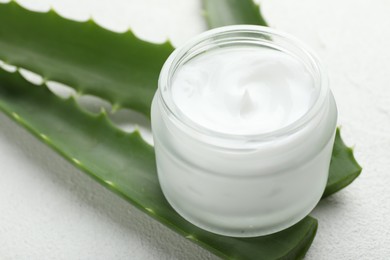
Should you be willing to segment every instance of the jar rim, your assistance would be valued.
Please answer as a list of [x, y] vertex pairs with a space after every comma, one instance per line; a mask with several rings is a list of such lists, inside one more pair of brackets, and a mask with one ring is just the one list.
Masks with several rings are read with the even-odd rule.
[[[230, 25], [209, 30], [198, 35], [174, 51], [169, 57], [165, 63], [161, 71], [158, 84], [158, 90], [160, 99], [164, 109], [173, 116], [171, 118], [186, 128], [208, 137], [222, 138], [222, 139], [243, 141], [250, 142], [263, 142], [290, 135], [298, 131], [306, 125], [311, 119], [317, 115], [323, 106], [330, 92], [326, 72], [316, 55], [306, 45], [296, 38], [288, 34], [268, 27], [253, 25]], [[220, 132], [205, 127], [195, 122], [185, 115], [173, 101], [170, 89], [171, 83], [171, 79], [175, 72], [177, 67], [193, 48], [209, 40], [215, 39], [219, 36], [227, 36], [236, 34], [239, 33], [247, 33], [257, 35], [257, 38], [251, 37], [257, 40], [261, 39], [263, 42], [267, 39], [276, 47], [282, 47], [271, 40], [275, 37], [281, 38], [297, 48], [306, 56], [314, 70], [313, 80], [317, 91], [314, 101], [310, 108], [301, 117], [287, 125], [272, 131], [256, 134], [237, 134]], [[168, 87], [169, 92], [162, 90]]]

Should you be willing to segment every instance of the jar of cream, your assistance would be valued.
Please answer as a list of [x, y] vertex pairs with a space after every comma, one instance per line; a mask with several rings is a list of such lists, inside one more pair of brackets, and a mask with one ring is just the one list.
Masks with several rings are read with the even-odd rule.
[[208, 231], [223, 235], [239, 237], [249, 237], [269, 234], [288, 228], [306, 216], [320, 200], [326, 185], [337, 120], [337, 111], [334, 99], [329, 89], [326, 74], [316, 57], [301, 43], [292, 37], [271, 29], [259, 26], [240, 25], [223, 27], [205, 32], [172, 53], [161, 71], [158, 88], [153, 101], [151, 114], [159, 181], [164, 195], [173, 208], [188, 221]]

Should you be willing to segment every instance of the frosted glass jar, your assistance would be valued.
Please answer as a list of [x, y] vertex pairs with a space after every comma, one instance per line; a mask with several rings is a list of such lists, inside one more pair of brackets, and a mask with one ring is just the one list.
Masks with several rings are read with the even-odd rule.
[[[329, 89], [326, 74], [316, 57], [301, 43], [292, 37], [265, 27], [244, 25], [223, 27], [205, 32], [172, 53], [161, 71], [158, 89], [153, 100], [151, 116], [159, 181], [164, 195], [173, 208], [188, 221], [208, 231], [223, 235], [239, 237], [249, 237], [269, 234], [288, 228], [302, 219], [313, 209], [320, 199], [326, 185], [337, 120], [337, 111], [334, 99]], [[303, 65], [312, 78], [313, 102], [303, 115], [286, 126], [267, 132], [239, 134], [222, 132], [197, 123], [181, 111], [172, 96], [172, 82], [182, 66], [194, 59], [216, 49], [231, 48], [232, 46], [246, 48], [272, 49], [290, 56]]]

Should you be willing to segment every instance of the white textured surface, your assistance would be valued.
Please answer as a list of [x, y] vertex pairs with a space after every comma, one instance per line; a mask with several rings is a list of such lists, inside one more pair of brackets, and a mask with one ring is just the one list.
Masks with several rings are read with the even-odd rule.
[[[320, 203], [312, 214], [320, 220], [318, 233], [306, 259], [390, 259], [390, 253], [390, 90], [390, 17], [390, 2], [386, 0], [314, 0], [268, 0], [263, 2], [263, 13], [273, 27], [292, 33], [306, 42], [318, 53], [328, 67], [332, 87], [339, 107], [340, 123], [343, 127], [343, 135], [348, 144], [356, 144], [355, 153], [364, 170], [358, 180], [348, 188]], [[182, 238], [140, 212], [69, 164], [39, 141], [1, 114], [0, 125], [0, 259], [216, 259], [212, 255]], [[201, 18], [199, 0], [90, 1], [46, 1], [22, 0], [30, 7], [47, 9], [50, 3], [65, 16], [86, 19], [92, 12], [101, 25], [121, 31], [130, 25], [138, 35], [144, 39], [162, 41], [168, 36], [177, 44], [203, 30], [205, 26]]]

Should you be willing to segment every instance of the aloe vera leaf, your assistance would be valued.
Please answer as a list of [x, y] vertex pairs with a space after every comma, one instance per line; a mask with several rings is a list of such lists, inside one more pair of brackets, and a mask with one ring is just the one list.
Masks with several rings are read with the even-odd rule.
[[346, 146], [341, 137], [340, 133], [340, 129], [337, 129], [336, 134], [332, 155], [332, 156], [327, 184], [323, 197], [324, 198], [338, 191], [347, 186], [355, 180], [360, 174], [362, 170], [361, 166], [359, 165], [354, 157], [352, 148]]
[[317, 227], [317, 221], [311, 217], [307, 217], [297, 224], [288, 229], [272, 235], [254, 238], [233, 238], [213, 234], [196, 227], [183, 219], [169, 206], [160, 189], [156, 171], [154, 149], [143, 141], [138, 132], [128, 134], [112, 126], [104, 113], [96, 116], [80, 110], [73, 98], [64, 100], [54, 95], [44, 86], [33, 85], [25, 80], [17, 73], [10, 73], [0, 70], [0, 109], [6, 114], [52, 148], [77, 167], [91, 176], [108, 188], [123, 197], [138, 208], [180, 234], [201, 246], [226, 259], [295, 259], [304, 256], [314, 238]]
[[[137, 134], [127, 135], [113, 128], [103, 115], [95, 117], [79, 111], [73, 100], [63, 101], [51, 96], [47, 89], [32, 91], [31, 87], [21, 79], [8, 78], [1, 74], [0, 81], [6, 85], [0, 95], [3, 100], [0, 104], [0, 108], [16, 121], [25, 127], [75, 165], [89, 174], [101, 183], [126, 199], [145, 212], [189, 239], [224, 258], [249, 259], [294, 259], [302, 257], [306, 252], [314, 238], [317, 227], [317, 221], [311, 217], [307, 217], [295, 226], [279, 233], [263, 237], [248, 239], [241, 239], [218, 236], [199, 229], [190, 224], [177, 215], [165, 201], [158, 185], [154, 163], [154, 154], [152, 148], [142, 141]], [[12, 64], [21, 65], [29, 69], [42, 74], [47, 78], [56, 80], [71, 84], [71, 82], [50, 76], [44, 68], [40, 71], [28, 65], [29, 60], [18, 61], [2, 58]], [[112, 101], [104, 92], [100, 96]], [[70, 74], [79, 73], [69, 68]], [[15, 4], [16, 9], [22, 12], [21, 8]], [[95, 94], [100, 93], [93, 90], [89, 93]], [[4, 36], [3, 42], [9, 40]], [[121, 103], [115, 100], [116, 104]]]
[[[91, 20], [85, 23], [76, 22], [62, 18], [52, 10], [48, 13], [38, 13], [26, 10], [12, 1], [7, 4], [0, 4], [0, 58], [12, 64], [24, 67], [42, 75], [46, 78], [69, 84], [80, 92], [96, 95], [112, 102], [114, 107], [125, 106], [146, 114], [150, 109], [150, 103], [157, 84], [158, 73], [165, 59], [173, 49], [170, 44], [158, 45], [139, 40], [129, 32], [124, 34], [120, 34], [106, 30], [98, 26]], [[220, 25], [243, 23], [251, 23], [264, 24], [256, 4], [249, 0], [234, 1], [228, 0], [204, 0], [207, 17]], [[346, 152], [350, 149], [343, 144], [341, 138], [336, 138], [335, 151], [339, 156], [333, 154], [328, 183], [324, 196], [328, 196], [347, 186], [359, 175], [361, 168], [354, 158], [351, 151], [349, 157], [340, 151]], [[219, 19], [220, 15], [216, 6], [220, 6], [224, 12], [236, 14], [227, 16], [223, 19]], [[255, 19], [249, 9], [256, 12], [261, 18]]]
[[116, 108], [125, 107], [133, 109], [144, 114], [149, 117], [152, 98], [156, 89], [159, 72], [163, 64], [173, 49], [172, 45], [168, 42], [161, 44], [155, 44], [140, 40], [130, 31], [123, 33], [117, 33], [101, 28], [92, 19], [85, 22], [78, 22], [65, 19], [59, 16], [55, 11], [51, 10], [47, 13], [40, 13], [27, 10], [18, 5], [15, 1], [5, 4], [0, 4], [0, 59], [16, 66], [25, 68], [41, 75], [46, 79], [60, 82], [77, 88], [78, 92], [99, 96], [111, 102]]
[[267, 26], [267, 24], [260, 12], [260, 7], [251, 0], [203, 0], [204, 15], [208, 24], [209, 28], [214, 28], [228, 25], [241, 24], [249, 24]]
[[[124, 34], [120, 34], [106, 30], [98, 26], [91, 20], [85, 23], [67, 20], [59, 16], [52, 10], [48, 13], [38, 13], [26, 10], [12, 1], [7, 4], [0, 4], [0, 58], [12, 64], [21, 66], [42, 75], [47, 79], [56, 80], [74, 87], [80, 92], [96, 95], [110, 101], [116, 108], [125, 106], [146, 114], [150, 109], [150, 103], [157, 85], [159, 71], [165, 59], [173, 49], [169, 43], [158, 45], [139, 40], [129, 32]], [[264, 24], [256, 4], [248, 0], [233, 1], [229, 0], [203, 0], [208, 19], [217, 20], [219, 25], [246, 23]], [[338, 155], [333, 154], [328, 183], [324, 196], [328, 196], [347, 186], [359, 175], [361, 168], [354, 158], [352, 153], [348, 156], [339, 151], [346, 151], [350, 149], [343, 144], [341, 138], [336, 138], [335, 149]], [[221, 19], [217, 8], [219, 4], [224, 12], [236, 14]], [[257, 13], [261, 19], [254, 19], [249, 9]]]

